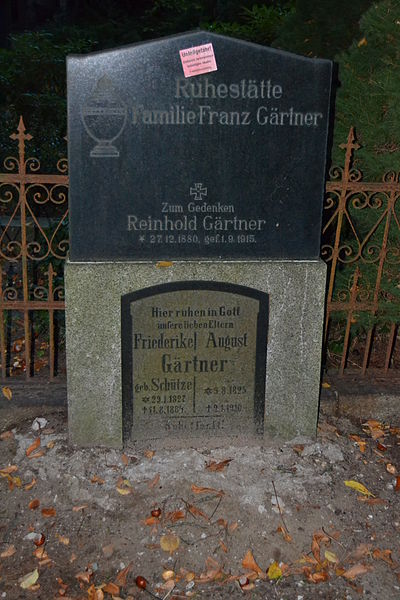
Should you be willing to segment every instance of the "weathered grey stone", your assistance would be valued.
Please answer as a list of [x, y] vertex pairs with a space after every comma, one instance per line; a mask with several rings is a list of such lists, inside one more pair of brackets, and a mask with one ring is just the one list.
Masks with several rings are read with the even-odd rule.
[[[315, 436], [318, 411], [326, 267], [322, 261], [270, 261], [176, 261], [169, 267], [157, 267], [155, 262], [71, 263], [66, 264], [67, 340], [67, 362], [70, 442], [82, 445], [122, 446], [121, 339], [121, 296], [153, 285], [179, 281], [214, 281], [243, 285], [268, 293], [270, 297], [266, 380], [265, 433], [288, 438], [297, 435]], [[191, 438], [187, 445], [194, 444]]]

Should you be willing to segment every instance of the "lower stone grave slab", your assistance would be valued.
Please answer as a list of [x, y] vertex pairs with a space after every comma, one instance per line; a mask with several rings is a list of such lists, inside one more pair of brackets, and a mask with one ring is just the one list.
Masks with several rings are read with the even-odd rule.
[[250, 288], [225, 283], [196, 281], [171, 283], [144, 289], [122, 297], [122, 371], [123, 393], [123, 427], [126, 439], [147, 440], [152, 438], [208, 435], [263, 434], [267, 335], [268, 295]]
[[283, 261], [262, 261], [178, 261], [163, 269], [150, 262], [67, 263], [66, 267], [67, 313], [67, 360], [70, 442], [82, 445], [101, 445], [119, 447], [132, 442], [143, 444], [159, 443], [168, 445], [176, 440], [180, 447], [201, 444], [202, 434], [208, 443], [230, 442], [240, 437], [260, 443], [271, 434], [287, 439], [298, 434], [314, 436], [317, 426], [326, 267], [321, 260]]

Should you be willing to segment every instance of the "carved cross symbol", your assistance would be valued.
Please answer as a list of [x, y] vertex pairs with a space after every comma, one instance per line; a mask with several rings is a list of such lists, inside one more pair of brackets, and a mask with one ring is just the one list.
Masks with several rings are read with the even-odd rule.
[[195, 186], [190, 188], [190, 196], [194, 196], [194, 200], [197, 201], [202, 200], [202, 195], [207, 196], [207, 189], [205, 186], [204, 188], [202, 183], [197, 183], [193, 185]]

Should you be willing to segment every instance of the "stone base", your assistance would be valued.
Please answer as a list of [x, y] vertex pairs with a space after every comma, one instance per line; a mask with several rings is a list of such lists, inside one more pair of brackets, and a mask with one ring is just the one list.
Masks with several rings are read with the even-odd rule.
[[[298, 435], [314, 436], [316, 432], [319, 400], [322, 340], [325, 294], [326, 266], [322, 261], [271, 261], [179, 261], [168, 267], [157, 267], [155, 263], [147, 262], [67, 263], [65, 271], [67, 351], [67, 373], [70, 441], [74, 444], [122, 447], [121, 306], [121, 296], [154, 285], [180, 281], [212, 281], [244, 285], [270, 294], [265, 403], [265, 435], [280, 436], [285, 439]], [[193, 438], [187, 444], [193, 446]]]

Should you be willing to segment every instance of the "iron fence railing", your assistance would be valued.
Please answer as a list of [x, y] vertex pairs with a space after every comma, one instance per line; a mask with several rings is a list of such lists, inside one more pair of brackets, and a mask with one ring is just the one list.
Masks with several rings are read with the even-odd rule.
[[[326, 365], [342, 374], [349, 368], [356, 368], [362, 375], [375, 368], [382, 375], [398, 371], [400, 364], [398, 325], [400, 321], [400, 192], [399, 173], [386, 173], [380, 182], [364, 182], [360, 171], [353, 168], [353, 154], [358, 148], [352, 128], [345, 144], [341, 145], [345, 153], [344, 167], [332, 167], [326, 187], [321, 253], [328, 266], [325, 337], [326, 349]], [[24, 373], [27, 379], [39, 373], [50, 380], [65, 373], [64, 350], [64, 292], [63, 269], [68, 249], [68, 179], [66, 159], [59, 159], [55, 173], [42, 174], [38, 159], [25, 157], [26, 143], [32, 140], [21, 118], [16, 132], [9, 137], [18, 144], [18, 155], [4, 159], [5, 172], [0, 174], [0, 357], [2, 379]]]

